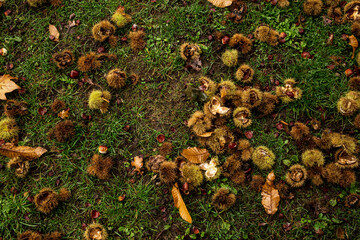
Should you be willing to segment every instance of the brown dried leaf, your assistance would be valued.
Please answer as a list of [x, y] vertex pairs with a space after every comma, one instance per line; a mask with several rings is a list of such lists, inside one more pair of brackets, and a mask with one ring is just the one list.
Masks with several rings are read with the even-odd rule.
[[10, 80], [13, 79], [17, 79], [16, 77], [12, 77], [9, 75], [3, 75], [0, 79], [0, 98], [1, 100], [5, 100], [7, 99], [5, 95], [5, 94], [13, 91], [17, 89], [22, 89], [17, 84]]
[[352, 46], [353, 50], [353, 53], [351, 58], [353, 59], [354, 57], [355, 51], [358, 46], [358, 41], [354, 35], [350, 35], [352, 36], [348, 37], [349, 41], [349, 45]]
[[261, 194], [262, 198], [261, 202], [265, 209], [266, 213], [272, 215], [276, 213], [278, 209], [278, 207], [280, 200], [280, 196], [278, 191], [274, 186], [275, 175], [273, 171], [272, 172], [271, 171], [267, 177], [266, 181], [267, 182], [263, 185]]
[[0, 154], [10, 158], [18, 157], [22, 157], [25, 160], [33, 160], [38, 158], [48, 151], [47, 150], [43, 148], [39, 147], [34, 148], [26, 146], [16, 146], [12, 143], [6, 143], [0, 146]]
[[211, 3], [217, 7], [222, 8], [230, 6], [232, 4], [233, 0], [207, 0]]
[[131, 166], [135, 167], [135, 171], [141, 174], [144, 173], [141, 170], [141, 169], [143, 166], [143, 157], [137, 156], [133, 158], [135, 159], [133, 160], [135, 161], [131, 162]]
[[52, 41], [58, 42], [59, 40], [59, 38], [60, 34], [58, 30], [55, 26], [50, 24], [49, 27], [49, 31], [50, 35], [54, 37], [54, 40]]
[[70, 109], [69, 108], [65, 110], [63, 110], [57, 115], [61, 118], [64, 119], [68, 117], [69, 117], [69, 113]]
[[192, 163], [196, 164], [203, 163], [206, 161], [210, 154], [207, 149], [202, 149], [195, 147], [191, 147], [193, 148], [184, 149], [181, 154], [184, 157], [189, 161]]
[[202, 137], [206, 137], [205, 138], [209, 137], [214, 133], [212, 132], [206, 132], [204, 133], [196, 136]]
[[180, 216], [186, 221], [189, 223], [192, 223], [192, 219], [182, 198], [178, 185], [178, 183], [175, 183], [172, 189], [172, 194], [174, 201], [174, 206], [179, 209]]

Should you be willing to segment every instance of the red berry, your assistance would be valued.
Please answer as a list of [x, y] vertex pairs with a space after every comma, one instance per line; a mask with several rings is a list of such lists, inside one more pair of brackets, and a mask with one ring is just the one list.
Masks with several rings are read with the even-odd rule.
[[281, 32], [280, 34], [280, 38], [286, 38], [287, 34], [285, 32]]
[[228, 149], [235, 149], [237, 146], [238, 145], [234, 142], [230, 143], [229, 143], [228, 147], [230, 148]]
[[160, 144], [161, 143], [165, 141], [165, 135], [161, 134], [157, 136], [157, 140]]
[[99, 53], [104, 53], [105, 51], [105, 47], [102, 46], [98, 48], [97, 51]]
[[132, 27], [132, 31], [137, 31], [138, 27], [136, 24], [133, 24]]
[[301, 57], [307, 59], [309, 59], [311, 56], [309, 52], [304, 51], [304, 52], [301, 53]]
[[348, 77], [352, 75], [353, 73], [354, 72], [350, 69], [346, 69], [345, 71], [345, 75]]
[[79, 72], [75, 70], [72, 70], [69, 75], [70, 78], [74, 79], [78, 77], [79, 76]]
[[227, 45], [230, 39], [230, 37], [228, 36], [224, 36], [222, 39], [222, 44], [224, 44], [225, 45], [226, 43]]
[[9, 16], [12, 12], [11, 10], [6, 10], [4, 13], [5, 16]]
[[286, 95], [290, 97], [290, 98], [294, 98], [295, 97], [293, 92], [286, 92]]

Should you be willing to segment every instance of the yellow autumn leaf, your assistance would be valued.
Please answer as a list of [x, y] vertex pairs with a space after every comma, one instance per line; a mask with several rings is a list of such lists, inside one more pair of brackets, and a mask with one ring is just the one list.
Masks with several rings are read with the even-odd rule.
[[133, 162], [131, 162], [131, 166], [135, 167], [135, 171], [139, 173], [140, 174], [144, 173], [141, 170], [141, 169], [143, 166], [143, 158], [139, 156], [137, 156], [135, 157], [134, 158]]
[[233, 1], [234, 0], [207, 0], [211, 3], [217, 7], [223, 8], [231, 5]]
[[60, 112], [59, 112], [58, 116], [63, 119], [67, 118], [68, 116], [69, 118], [69, 113], [70, 109], [69, 108], [65, 110], [63, 110]]
[[358, 46], [358, 41], [354, 35], [351, 35], [349, 38], [349, 45], [352, 46], [353, 50], [352, 57], [351, 56], [352, 60], [354, 57], [355, 51]]
[[262, 195], [262, 200], [261, 202], [265, 209], [266, 213], [272, 215], [276, 213], [278, 209], [278, 207], [280, 200], [280, 196], [278, 191], [274, 186], [275, 175], [273, 171], [268, 175], [265, 183], [262, 188], [261, 197]]
[[16, 146], [12, 143], [6, 143], [0, 146], [0, 154], [10, 158], [19, 157], [23, 158], [23, 160], [33, 160], [38, 158], [48, 151], [47, 150], [43, 148], [39, 147], [34, 148], [26, 146]]
[[179, 209], [179, 213], [182, 218], [189, 223], [192, 223], [192, 219], [183, 200], [177, 183], [175, 183], [172, 189], [172, 194], [174, 201], [174, 203], [175, 207]]
[[10, 80], [13, 79], [17, 79], [16, 77], [12, 77], [9, 75], [3, 75], [0, 79], [0, 98], [1, 100], [5, 100], [7, 99], [5, 95], [5, 94], [21, 88], [14, 82]]
[[58, 30], [55, 26], [50, 24], [49, 27], [49, 31], [50, 35], [54, 37], [53, 41], [58, 42], [59, 40], [59, 38], [60, 34]]
[[203, 163], [206, 161], [210, 154], [207, 149], [202, 149], [195, 147], [191, 147], [193, 148], [188, 148], [183, 150], [181, 154], [184, 157], [189, 161], [196, 164]]

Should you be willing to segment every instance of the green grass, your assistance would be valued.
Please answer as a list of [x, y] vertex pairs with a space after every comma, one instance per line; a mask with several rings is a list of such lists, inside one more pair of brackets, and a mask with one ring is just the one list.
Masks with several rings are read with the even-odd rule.
[[[196, 85], [199, 75], [205, 75], [218, 82], [222, 79], [234, 79], [235, 68], [229, 68], [221, 63], [221, 55], [227, 47], [215, 41], [209, 41], [207, 36], [217, 31], [223, 31], [230, 35], [235, 33], [252, 34], [258, 25], [267, 25], [288, 34], [287, 43], [273, 47], [256, 41], [250, 54], [240, 56], [240, 62], [252, 65], [256, 73], [256, 84], [273, 86], [270, 79], [279, 80], [281, 84], [286, 78], [295, 78], [303, 92], [303, 98], [287, 105], [279, 104], [275, 112], [279, 113], [275, 119], [271, 117], [256, 119], [249, 129], [254, 131], [252, 146], [267, 145], [277, 156], [274, 170], [278, 179], [283, 179], [288, 168], [282, 161], [300, 162], [300, 152], [286, 133], [277, 131], [274, 125], [281, 120], [289, 123], [298, 120], [304, 122], [312, 118], [323, 119], [321, 129], [314, 134], [318, 135], [327, 127], [339, 132], [350, 133], [358, 139], [359, 131], [353, 129], [352, 118], [341, 116], [336, 109], [336, 102], [348, 89], [345, 69], [353, 67], [356, 63], [351, 57], [352, 49], [340, 34], [351, 34], [349, 23], [324, 25], [323, 16], [327, 10], [317, 17], [307, 17], [303, 27], [306, 33], [301, 36], [295, 23], [302, 12], [303, 1], [293, 1], [287, 9], [281, 9], [266, 2], [256, 3], [249, 2], [245, 20], [240, 24], [224, 21], [229, 10], [216, 8], [214, 14], [210, 9], [214, 7], [205, 0], [185, 1], [156, 0], [139, 1], [91, 0], [84, 1], [64, 0], [60, 8], [47, 5], [38, 8], [30, 8], [24, 1], [8, 0], [1, 9], [0, 46], [8, 49], [8, 55], [0, 58], [0, 73], [27, 78], [16, 83], [27, 91], [24, 95], [14, 92], [6, 95], [10, 98], [28, 102], [29, 114], [15, 119], [21, 128], [19, 145], [40, 146], [49, 150], [44, 156], [31, 162], [30, 173], [23, 179], [19, 179], [7, 168], [0, 169], [0, 239], [15, 239], [18, 233], [30, 230], [46, 233], [57, 230], [64, 233], [64, 239], [81, 239], [83, 234], [82, 224], [91, 224], [91, 210], [98, 210], [101, 216], [96, 220], [107, 228], [111, 239], [312, 239], [316, 238], [335, 239], [337, 228], [344, 228], [349, 239], [358, 239], [358, 212], [344, 207], [346, 194], [357, 192], [358, 184], [345, 189], [328, 184], [318, 187], [309, 185], [294, 191], [295, 199], [281, 201], [279, 211], [284, 217], [266, 215], [261, 204], [261, 196], [247, 185], [236, 186], [225, 178], [204, 184], [189, 195], [183, 196], [193, 219], [193, 225], [183, 222], [173, 204], [170, 188], [160, 184], [159, 178], [146, 171], [143, 176], [132, 175], [130, 163], [134, 156], [143, 155], [145, 160], [158, 153], [159, 144], [155, 137], [162, 133], [175, 147], [168, 159], [176, 158], [184, 148], [199, 145], [184, 123], [194, 111], [202, 109], [202, 103], [188, 100], [184, 92], [186, 83]], [[111, 48], [108, 43], [101, 44], [92, 40], [91, 26], [104, 19], [109, 19], [119, 4], [123, 5], [136, 24], [145, 28], [147, 48], [135, 54], [126, 43], [119, 42], [117, 47]], [[67, 76], [77, 65], [60, 71], [51, 60], [52, 54], [67, 48], [73, 50], [77, 58], [96, 49], [104, 45], [108, 52], [118, 55], [118, 62], [104, 62], [101, 69], [87, 74], [96, 85], [85, 84], [81, 87]], [[76, 124], [76, 135], [65, 144], [48, 139], [48, 133], [61, 119], [49, 109], [55, 98], [63, 100], [70, 109], [70, 117]], [[59, 190], [63, 186], [71, 190], [73, 196], [48, 215], [38, 212], [24, 194], [35, 195], [45, 186]], [[87, 174], [86, 169], [92, 156], [102, 144], [107, 145], [115, 163], [109, 180], [103, 181]], [[203, 68], [200, 72], [186, 71], [178, 50], [183, 41], [201, 43]], [[117, 90], [108, 88], [104, 75], [116, 66], [130, 73], [137, 73], [141, 79], [139, 85]], [[221, 186], [227, 186], [237, 193], [237, 202], [230, 210], [219, 212], [211, 206], [211, 196]], [[98, 89], [97, 85], [113, 94], [108, 114], [88, 109], [87, 100], [92, 89]], [[60, 40], [57, 44], [49, 40], [48, 24], [54, 24], [60, 30]], [[315, 213], [306, 206], [310, 200], [321, 202], [325, 213]], [[81, 24], [67, 31], [65, 26], [73, 12]], [[331, 70], [326, 67], [332, 63], [330, 56], [343, 56], [342, 64]], [[127, 35], [131, 28], [131, 24], [115, 32], [120, 38]], [[314, 59], [302, 59], [301, 54], [305, 50], [314, 55]], [[335, 36], [333, 45], [325, 44], [330, 32]], [[49, 110], [43, 117], [38, 114], [39, 106]], [[284, 231], [283, 224], [289, 222], [293, 225], [291, 231]], [[316, 236], [315, 227], [324, 230], [324, 237]], [[254, 167], [254, 174], [267, 175], [268, 171], [261, 171]], [[91, 121], [82, 119], [81, 114], [91, 115]], [[2, 12], [11, 8], [12, 14], [6, 17]], [[4, 65], [14, 63], [14, 69], [8, 70]], [[0, 164], [5, 165], [8, 159], [1, 156]], [[197, 236], [193, 232], [193, 226], [201, 231]], [[124, 194], [126, 199], [119, 202], [118, 197]], [[17, 189], [16, 195], [10, 191], [13, 187]], [[319, 112], [319, 107], [325, 109], [325, 113]], [[123, 130], [129, 124], [130, 130]]]

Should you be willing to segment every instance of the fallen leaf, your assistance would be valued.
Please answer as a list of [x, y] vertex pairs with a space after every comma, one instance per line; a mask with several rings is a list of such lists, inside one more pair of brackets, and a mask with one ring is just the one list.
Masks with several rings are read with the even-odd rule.
[[284, 231], [287, 232], [291, 230], [292, 228], [292, 224], [288, 222], [286, 223], [284, 223], [283, 226]]
[[0, 79], [0, 98], [1, 100], [5, 100], [7, 99], [5, 95], [5, 94], [13, 91], [17, 89], [21, 89], [21, 87], [20, 87], [12, 81], [10, 80], [13, 79], [17, 79], [16, 77], [12, 77], [9, 75], [3, 75]]
[[180, 216], [186, 221], [189, 223], [192, 223], [192, 219], [182, 198], [180, 191], [178, 187], [178, 183], [175, 183], [172, 189], [172, 194], [174, 201], [174, 203], [175, 207], [179, 209]]
[[338, 227], [336, 230], [336, 235], [338, 239], [345, 239], [345, 231], [342, 227]]
[[135, 171], [139, 173], [140, 174], [144, 173], [141, 170], [141, 169], [143, 166], [143, 157], [137, 156], [135, 157], [134, 158], [133, 162], [131, 162], [131, 166], [135, 167]]
[[59, 40], [59, 38], [60, 34], [58, 30], [55, 26], [50, 24], [49, 26], [49, 30], [50, 36], [53, 36], [54, 37], [53, 41], [58, 42]]
[[38, 109], [38, 113], [43, 116], [44, 115], [46, 114], [47, 110], [47, 108], [43, 107], [41, 107]]
[[199, 163], [203, 163], [206, 161], [210, 154], [207, 149], [202, 149], [195, 147], [191, 147], [193, 148], [188, 148], [183, 150], [181, 154], [184, 157], [192, 163], [199, 164]]
[[280, 201], [280, 197], [279, 192], [274, 186], [275, 175], [273, 171], [272, 172], [271, 171], [267, 177], [266, 181], [267, 182], [263, 185], [261, 194], [262, 198], [261, 202], [265, 209], [266, 213], [272, 215], [276, 213], [278, 209], [278, 206]]
[[354, 57], [355, 51], [358, 46], [358, 41], [354, 35], [351, 35], [349, 38], [349, 45], [352, 46], [353, 50], [353, 53], [351, 58], [353, 59]]
[[63, 110], [57, 115], [61, 118], [64, 119], [70, 116], [69, 115], [70, 108], [65, 109], [67, 110]]
[[196, 71], [200, 71], [202, 68], [202, 63], [200, 59], [201, 58], [196, 58], [194, 59], [189, 59], [187, 62], [186, 68], [190, 70], [190, 69], [194, 69]]
[[203, 137], [209, 137], [214, 133], [212, 132], [206, 132], [204, 133], [196, 136]]
[[10, 158], [18, 157], [22, 157], [25, 160], [33, 160], [38, 158], [48, 151], [47, 150], [43, 148], [39, 147], [34, 148], [26, 146], [16, 146], [12, 143], [6, 143], [0, 146], [0, 154]]
[[222, 8], [230, 6], [232, 4], [233, 0], [207, 0], [211, 3], [217, 7]]
[[121, 194], [118, 198], [118, 201], [123, 201], [124, 200], [126, 195], [124, 193], [122, 196]]
[[323, 16], [323, 22], [325, 26], [331, 24], [332, 20], [328, 18], [325, 16]]

